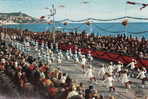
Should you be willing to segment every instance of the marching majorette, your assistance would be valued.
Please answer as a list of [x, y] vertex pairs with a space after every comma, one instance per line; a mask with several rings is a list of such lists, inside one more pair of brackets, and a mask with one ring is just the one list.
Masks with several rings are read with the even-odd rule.
[[66, 59], [69, 60], [70, 60], [70, 57], [68, 49], [66, 52]]
[[144, 87], [145, 81], [148, 81], [148, 78], [146, 76], [146, 72], [147, 72], [145, 68], [142, 68], [139, 72], [137, 78], [141, 79], [142, 83], [142, 87]]
[[87, 61], [85, 57], [85, 55], [83, 55], [81, 61], [81, 65], [83, 73], [85, 72], [86, 65], [86, 61]]
[[50, 49], [53, 50], [53, 43], [50, 43]]
[[114, 70], [113, 63], [114, 62], [110, 62], [109, 66], [107, 68], [107, 73], [111, 74], [111, 76]]
[[76, 52], [74, 55], [74, 61], [75, 63], [79, 63], [80, 61], [79, 62], [79, 58]]
[[104, 80], [105, 79], [105, 75], [106, 71], [104, 66], [106, 65], [102, 64], [101, 68], [100, 68], [98, 73], [99, 79]]
[[58, 42], [57, 44], [56, 42], [55, 47], [55, 48], [58, 53], [59, 47]]
[[49, 55], [47, 55], [47, 60], [48, 64], [52, 64], [52, 63], [51, 59]]
[[82, 56], [81, 49], [78, 49], [78, 56], [81, 57]]
[[70, 57], [74, 56], [73, 55], [71, 48], [70, 47], [69, 52]]
[[58, 55], [57, 62], [58, 66], [61, 66], [62, 62], [62, 60]]
[[136, 66], [134, 66], [138, 63], [137, 62], [135, 59], [131, 59], [133, 60], [125, 67], [130, 67], [131, 70], [134, 70]]
[[128, 73], [127, 75], [128, 71], [129, 70], [123, 70], [121, 73], [120, 77], [121, 81], [121, 83], [125, 85], [126, 88], [131, 88], [131, 86], [129, 85], [131, 85], [130, 81], [131, 82], [128, 77]]
[[118, 64], [116, 66], [116, 72], [118, 73], [122, 70], [123, 64], [121, 61], [118, 61]]
[[55, 60], [55, 58], [52, 52], [51, 55], [51, 59], [53, 63]]
[[61, 59], [63, 59], [63, 54], [61, 50], [60, 49], [58, 54]]
[[108, 87], [110, 92], [115, 91], [115, 86], [114, 88], [113, 83], [114, 79], [113, 79], [112, 75], [108, 74], [104, 81], [106, 85], [107, 89]]
[[88, 54], [88, 58], [90, 65], [92, 63], [93, 59], [92, 54], [91, 56], [91, 51], [89, 51]]
[[115, 68], [115, 76], [119, 77], [123, 66], [123, 63], [120, 61], [118, 61], [118, 63]]
[[131, 71], [130, 76], [132, 77], [136, 76], [134, 75], [135, 69], [136, 66], [135, 66], [137, 63], [138, 62], [134, 59], [132, 59], [132, 60], [126, 67], [130, 68]]
[[86, 77], [88, 77], [90, 82], [92, 82], [92, 80], [96, 81], [96, 79], [94, 75], [93, 74], [93, 67], [90, 65], [86, 71], [85, 74]]

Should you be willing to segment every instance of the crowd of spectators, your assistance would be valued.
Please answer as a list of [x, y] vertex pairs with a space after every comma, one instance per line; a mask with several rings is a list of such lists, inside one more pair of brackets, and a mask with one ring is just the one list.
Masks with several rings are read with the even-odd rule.
[[[35, 40], [42, 41], [46, 42], [51, 43], [53, 42], [53, 38], [55, 37], [55, 42], [61, 44], [59, 43], [66, 44], [71, 44], [76, 46], [80, 48], [89, 48], [95, 50], [104, 51], [109, 52], [116, 53], [124, 55], [137, 57], [144, 58], [148, 58], [148, 40], [143, 37], [144, 38], [140, 38], [129, 36], [127, 36], [123, 34], [119, 34], [116, 36], [99, 36], [89, 35], [84, 31], [81, 33], [76, 33], [72, 32], [68, 33], [57, 32], [54, 34], [55, 36], [53, 36], [53, 33], [43, 32], [33, 32], [26, 30], [23, 31], [19, 30], [11, 29], [7, 29], [7, 33], [12, 34], [10, 35], [16, 34], [18, 35], [17, 39], [22, 39], [27, 36]], [[6, 32], [6, 30], [1, 28], [0, 29], [1, 32], [4, 31]]]

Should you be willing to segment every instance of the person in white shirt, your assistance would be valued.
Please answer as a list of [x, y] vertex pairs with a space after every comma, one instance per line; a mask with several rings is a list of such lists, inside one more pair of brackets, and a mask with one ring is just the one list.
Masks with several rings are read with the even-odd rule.
[[119, 77], [123, 66], [123, 63], [119, 61], [118, 62], [118, 63], [115, 68], [115, 76], [118, 77]]
[[89, 64], [91, 64], [93, 62], [93, 58], [90, 52], [88, 55]]
[[75, 63], [79, 63], [80, 61], [79, 62], [79, 58], [76, 52], [74, 55], [74, 61]]
[[111, 61], [110, 64], [107, 69], [108, 71], [107, 72], [112, 75], [114, 70], [113, 63]]
[[62, 75], [60, 80], [62, 84], [65, 84], [67, 76], [66, 73], [62, 73], [64, 74]]
[[106, 78], [104, 78], [106, 71], [103, 63], [101, 67], [102, 68], [100, 68], [98, 73], [99, 79], [104, 80]]
[[81, 65], [83, 73], [84, 73], [84, 72], [86, 65], [87, 60], [86, 60], [85, 56], [82, 56]]
[[142, 81], [143, 86], [144, 85], [146, 80], [148, 80], [147, 76], [146, 78], [146, 73], [147, 71], [146, 70], [142, 68], [143, 69], [139, 71], [137, 78], [141, 79]]
[[138, 62], [134, 59], [132, 59], [132, 63], [131, 61], [127, 66], [128, 68], [129, 66], [131, 70], [134, 70], [136, 66], [135, 66], [137, 63]]
[[69, 60], [70, 60], [70, 56], [68, 51], [67, 49], [66, 55], [66, 59]]
[[1, 61], [4, 65], [6, 62], [5, 58], [2, 58]]
[[132, 77], [136, 76], [134, 75], [135, 69], [137, 62], [135, 59], [132, 59], [132, 60], [126, 67], [130, 68], [131, 71], [130, 76]]
[[68, 99], [72, 98], [71, 97], [79, 95], [78, 91], [76, 91], [76, 88], [72, 88], [72, 91], [69, 92], [67, 98]]
[[108, 88], [109, 88], [110, 93], [111, 91], [115, 91], [115, 87], [113, 86], [113, 82], [114, 80], [112, 76], [110, 75], [108, 75], [108, 76], [104, 81], [107, 87]]
[[85, 73], [85, 76], [89, 78], [90, 82], [92, 82], [92, 80], [96, 81], [95, 76], [93, 74], [93, 70], [92, 66], [89, 66]]
[[59, 66], [62, 64], [62, 58], [61, 60], [60, 56], [58, 56], [57, 63]]
[[130, 88], [130, 81], [127, 74], [127, 70], [123, 70], [121, 74], [121, 83], [125, 85], [126, 88]]

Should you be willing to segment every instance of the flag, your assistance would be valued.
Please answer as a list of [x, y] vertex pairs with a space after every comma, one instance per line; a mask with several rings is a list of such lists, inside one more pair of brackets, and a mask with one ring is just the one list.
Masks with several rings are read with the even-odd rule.
[[148, 5], [148, 4], [136, 2], [127, 1], [127, 4], [134, 5], [140, 5], [141, 6], [140, 9], [141, 10], [147, 7]]
[[137, 3], [133, 2], [127, 1], [127, 4], [135, 5]]
[[148, 6], [148, 4], [142, 4], [142, 7], [139, 9], [141, 10], [146, 7]]

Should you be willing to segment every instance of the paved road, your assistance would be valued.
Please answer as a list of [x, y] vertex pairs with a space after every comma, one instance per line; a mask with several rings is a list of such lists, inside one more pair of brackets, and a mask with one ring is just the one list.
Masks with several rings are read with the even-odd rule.
[[[114, 95], [119, 98], [116, 99], [135, 99], [136, 96], [140, 98], [138, 99], [144, 99], [140, 96], [148, 96], [148, 83], [146, 83], [145, 88], [140, 88], [142, 87], [137, 85], [140, 85], [141, 81], [136, 79], [131, 78], [132, 81], [134, 81], [134, 84], [133, 84], [131, 89], [127, 89], [122, 85], [118, 82], [114, 82], [114, 84], [116, 87], [116, 92], [110, 93], [104, 84], [101, 80], [97, 80], [97, 83], [93, 82], [95, 83], [90, 83], [88, 82], [88, 78], [86, 77], [85, 76], [82, 71], [81, 68], [80, 64], [76, 64], [72, 61], [74, 60], [66, 61], [68, 60], [63, 60], [63, 65], [62, 63], [61, 69], [62, 71], [68, 74], [75, 80], [78, 82], [83, 82], [86, 87], [91, 84], [94, 85], [97, 90], [99, 90], [99, 92], [106, 96], [107, 95]], [[95, 67], [94, 75], [97, 75], [98, 69], [99, 71], [100, 65], [98, 65], [103, 63], [106, 64], [106, 62], [101, 60], [94, 60], [93, 65], [94, 69]]]

